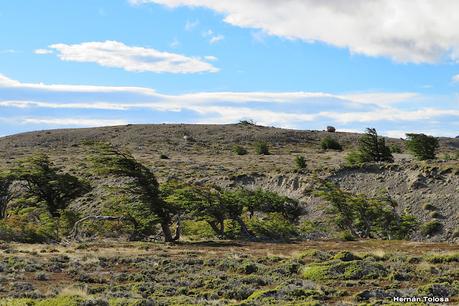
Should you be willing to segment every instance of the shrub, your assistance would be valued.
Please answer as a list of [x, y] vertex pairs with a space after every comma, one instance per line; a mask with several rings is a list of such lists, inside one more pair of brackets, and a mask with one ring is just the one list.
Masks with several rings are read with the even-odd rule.
[[169, 157], [165, 154], [160, 154], [160, 159], [169, 159]]
[[432, 136], [428, 136], [424, 134], [416, 134], [410, 133], [412, 134], [406, 134], [407, 138], [406, 145], [407, 149], [412, 152], [415, 157], [420, 160], [424, 160], [435, 159], [437, 150], [439, 146], [438, 139]]
[[234, 145], [232, 150], [235, 154], [240, 155], [246, 155], [248, 153], [246, 149], [242, 146], [238, 145]]
[[306, 169], [307, 165], [306, 163], [306, 159], [302, 156], [295, 156], [295, 165], [297, 170], [302, 170]]
[[269, 213], [266, 217], [262, 218], [255, 217], [251, 219], [248, 223], [249, 228], [258, 236], [261, 237], [273, 239], [287, 239], [298, 235], [297, 231], [294, 225], [283, 217], [280, 213]]
[[443, 227], [442, 223], [438, 221], [434, 220], [425, 223], [421, 225], [421, 234], [425, 236], [432, 236], [436, 234], [440, 233]]
[[269, 149], [269, 147], [267, 143], [265, 142], [257, 142], [255, 145], [255, 149], [257, 154], [262, 155], [268, 155], [270, 154]]
[[187, 220], [182, 222], [182, 234], [192, 239], [204, 239], [215, 238], [215, 234], [212, 230], [212, 229], [208, 223], [204, 221], [197, 221]]
[[390, 147], [391, 154], [392, 153], [402, 153], [402, 150], [400, 145], [398, 144], [392, 144]]
[[320, 145], [323, 150], [328, 150], [328, 149], [341, 151], [342, 149], [342, 147], [340, 143], [334, 138], [330, 136], [325, 136], [327, 137], [323, 138]]
[[433, 211], [435, 211], [437, 208], [433, 205], [429, 203], [426, 203], [423, 207], [424, 210]]

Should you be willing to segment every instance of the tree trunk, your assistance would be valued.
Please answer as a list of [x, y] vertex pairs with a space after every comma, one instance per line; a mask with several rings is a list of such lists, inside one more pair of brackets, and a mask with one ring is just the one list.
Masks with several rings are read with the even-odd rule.
[[174, 238], [170, 229], [169, 222], [165, 221], [162, 221], [161, 224], [161, 226], [164, 237], [165, 242], [174, 242]]
[[237, 217], [236, 220], [238, 223], [240, 225], [242, 234], [248, 238], [248, 239], [253, 240], [255, 237], [251, 234], [243, 220], [239, 217]]
[[[225, 233], [224, 232], [224, 221], [207, 221], [207, 222], [211, 227], [214, 232], [217, 236], [223, 237]], [[220, 225], [219, 227], [217, 224], [217, 223]]]
[[175, 235], [173, 239], [174, 241], [178, 241], [180, 239], [181, 231], [181, 217], [179, 214], [177, 217], [177, 222]]

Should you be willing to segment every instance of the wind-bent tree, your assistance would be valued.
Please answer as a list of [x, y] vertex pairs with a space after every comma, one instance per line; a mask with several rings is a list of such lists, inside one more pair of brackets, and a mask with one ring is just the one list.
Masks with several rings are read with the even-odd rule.
[[92, 146], [92, 151], [88, 159], [92, 162], [94, 169], [98, 174], [105, 175], [112, 175], [131, 178], [132, 180], [129, 184], [129, 192], [136, 195], [141, 204], [147, 205], [150, 214], [153, 214], [157, 219], [160, 225], [166, 242], [171, 242], [178, 239], [180, 235], [173, 236], [172, 232], [170, 227], [173, 221], [173, 217], [177, 214], [177, 208], [163, 201], [160, 196], [159, 185], [152, 171], [140, 163], [129, 153], [121, 151], [106, 143], [97, 143]]
[[224, 222], [226, 218], [226, 212], [221, 202], [221, 194], [218, 189], [208, 186], [189, 185], [176, 181], [170, 181], [161, 185], [161, 195], [164, 200], [171, 205], [178, 206], [181, 212], [198, 221], [204, 221], [208, 223], [217, 236], [224, 237], [225, 233], [225, 226]]
[[351, 164], [358, 164], [366, 162], [394, 162], [393, 156], [389, 147], [385, 143], [385, 139], [378, 136], [376, 129], [372, 128], [367, 128], [365, 134], [359, 138], [359, 145], [356, 151], [350, 152], [346, 157], [347, 161]]
[[317, 194], [332, 205], [332, 211], [336, 217], [335, 222], [340, 229], [348, 231], [353, 237], [365, 238], [402, 239], [412, 232], [416, 226], [416, 219], [412, 216], [403, 214], [399, 215], [395, 209], [396, 203], [389, 198], [370, 198], [360, 194], [353, 194], [342, 190], [330, 182], [323, 182]]
[[390, 148], [386, 146], [384, 138], [378, 136], [376, 129], [372, 128], [367, 128], [366, 132], [359, 140], [359, 149], [364, 156], [370, 161], [381, 162], [393, 162], [393, 157], [391, 153]]
[[66, 208], [70, 201], [80, 196], [89, 190], [89, 186], [78, 179], [78, 178], [67, 173], [61, 173], [59, 169], [51, 162], [46, 154], [37, 154], [19, 161], [12, 171], [16, 179], [25, 182], [25, 187], [30, 194], [37, 197], [41, 201], [45, 202], [50, 213], [54, 218], [60, 215], [59, 211]]
[[6, 218], [6, 213], [8, 205], [12, 197], [12, 194], [10, 190], [10, 187], [13, 181], [13, 178], [11, 174], [6, 172], [0, 171], [0, 219], [2, 219]]
[[406, 133], [407, 138], [406, 145], [407, 149], [412, 152], [415, 157], [420, 160], [427, 160], [436, 158], [436, 152], [439, 147], [439, 143], [437, 138], [423, 134]]

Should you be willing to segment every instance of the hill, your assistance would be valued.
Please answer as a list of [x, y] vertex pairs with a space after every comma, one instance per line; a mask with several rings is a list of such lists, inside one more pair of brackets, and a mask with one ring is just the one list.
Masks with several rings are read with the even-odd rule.
[[[36, 152], [43, 152], [49, 155], [52, 161], [66, 171], [83, 175], [86, 150], [84, 143], [96, 141], [107, 141], [120, 148], [127, 148], [137, 160], [150, 167], [161, 182], [173, 179], [198, 184], [214, 184], [229, 188], [240, 186], [251, 189], [262, 188], [299, 200], [307, 212], [302, 218], [321, 224], [329, 224], [328, 204], [310, 192], [317, 177], [335, 182], [345, 190], [374, 197], [384, 192], [397, 203], [396, 211], [412, 213], [421, 223], [434, 221], [442, 223], [442, 230], [427, 237], [418, 232], [412, 238], [417, 240], [450, 241], [457, 239], [459, 222], [459, 160], [441, 158], [454, 155], [459, 147], [459, 139], [440, 138], [440, 160], [425, 162], [416, 161], [404, 150], [404, 141], [400, 139], [386, 139], [387, 145], [397, 145], [403, 153], [394, 154], [395, 162], [391, 164], [378, 164], [354, 168], [344, 167], [345, 155], [357, 145], [360, 134], [336, 132], [290, 130], [241, 123], [229, 125], [192, 125], [182, 124], [132, 125], [96, 128], [52, 130], [26, 133], [0, 138], [0, 156], [3, 166], [12, 165], [17, 160]], [[104, 190], [97, 187], [104, 185], [98, 182], [90, 193], [74, 201], [71, 207], [85, 214], [99, 213], [101, 201], [106, 195]], [[322, 150], [319, 143], [327, 136], [331, 136], [343, 146], [344, 151]], [[299, 172], [294, 169], [294, 158], [300, 155], [305, 157], [308, 170]], [[270, 152], [269, 156], [256, 154], [254, 145], [258, 142], [267, 142]], [[236, 155], [233, 151], [234, 145], [241, 145], [249, 151], [247, 155]], [[310, 238], [332, 236], [330, 232], [314, 231]]]

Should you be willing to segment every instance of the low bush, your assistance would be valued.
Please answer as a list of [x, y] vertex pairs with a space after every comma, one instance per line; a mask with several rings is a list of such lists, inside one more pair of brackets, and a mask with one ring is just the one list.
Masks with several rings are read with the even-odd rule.
[[246, 149], [242, 146], [238, 145], [234, 145], [236, 146], [233, 146], [232, 150], [235, 154], [240, 155], [246, 155], [248, 153]]
[[341, 151], [342, 149], [342, 147], [340, 143], [334, 138], [330, 136], [325, 136], [327, 137], [323, 138], [320, 145], [323, 150], [334, 150]]
[[257, 154], [262, 155], [269, 155], [270, 153], [268, 144], [265, 142], [257, 142], [255, 145], [255, 150]]
[[421, 230], [421, 234], [425, 236], [432, 236], [441, 232], [443, 227], [442, 223], [438, 221], [434, 220], [432, 221], [427, 222], [423, 224], [422, 223], [420, 230]]
[[286, 239], [298, 236], [298, 233], [296, 227], [292, 223], [287, 220], [279, 213], [270, 213], [262, 218], [258, 217], [254, 217], [248, 221], [248, 225], [251, 231], [255, 233], [257, 237], [273, 239]]
[[294, 163], [295, 161], [295, 166], [297, 170], [303, 170], [307, 168], [306, 159], [302, 156], [295, 156]]

